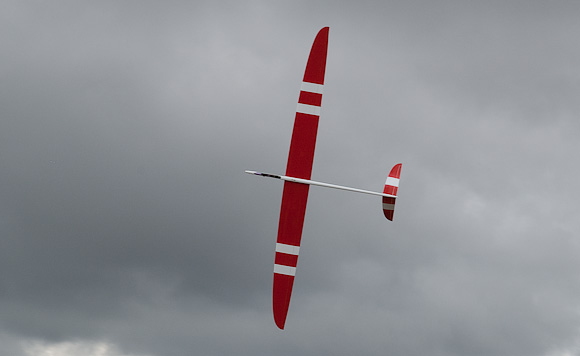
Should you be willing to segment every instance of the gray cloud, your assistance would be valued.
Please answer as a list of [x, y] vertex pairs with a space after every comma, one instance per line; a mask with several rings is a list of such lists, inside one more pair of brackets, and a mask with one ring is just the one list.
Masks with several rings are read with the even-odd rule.
[[[222, 2], [100, 3], [6, 1], [1, 18], [0, 113], [0, 353], [25, 356], [23, 345], [33, 339], [50, 343], [71, 341], [110, 342], [120, 354], [161, 356], [249, 354], [542, 355], [574, 354], [578, 348], [579, 243], [577, 165], [579, 51], [575, 2], [489, 2], [478, 4], [459, 2], [296, 2], [283, 4]], [[277, 331], [272, 320], [270, 303], [273, 254], [282, 186], [278, 182], [245, 176], [244, 168], [283, 173], [299, 84], [310, 45], [318, 28], [331, 26], [327, 75], [313, 179], [378, 190], [391, 165], [404, 163], [395, 223], [384, 222], [378, 199], [315, 188], [311, 190], [300, 260], [286, 331]]]

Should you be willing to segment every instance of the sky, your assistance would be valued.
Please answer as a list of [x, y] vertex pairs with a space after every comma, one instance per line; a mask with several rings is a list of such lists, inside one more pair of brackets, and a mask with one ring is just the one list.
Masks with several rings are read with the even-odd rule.
[[[144, 1], [0, 0], [0, 354], [14, 356], [82, 356], [288, 355], [580, 356], [580, 223], [579, 216], [580, 84], [580, 4], [575, 1], [318, 1]], [[403, 164], [394, 222], [384, 219], [379, 197], [311, 187], [292, 302], [283, 332], [273, 323], [271, 297], [274, 256], [282, 182], [243, 174], [245, 169], [284, 174], [298, 93], [310, 47], [319, 28], [330, 26], [325, 87], [312, 180], [380, 191], [393, 164]]]

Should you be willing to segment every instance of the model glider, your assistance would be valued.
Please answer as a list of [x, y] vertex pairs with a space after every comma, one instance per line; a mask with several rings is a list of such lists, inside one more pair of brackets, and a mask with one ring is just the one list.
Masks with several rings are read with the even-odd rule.
[[390, 171], [382, 193], [314, 181], [310, 180], [313, 162], [317, 131], [320, 114], [325, 73], [329, 27], [320, 30], [313, 43], [306, 67], [300, 91], [287, 164], [286, 175], [279, 175], [250, 171], [245, 173], [283, 180], [284, 184], [281, 207], [275, 258], [273, 288], [273, 312], [275, 323], [280, 329], [284, 329], [295, 275], [308, 196], [309, 186], [313, 185], [373, 195], [381, 196], [384, 215], [388, 220], [393, 220], [393, 216], [401, 168], [401, 164], [395, 165]]

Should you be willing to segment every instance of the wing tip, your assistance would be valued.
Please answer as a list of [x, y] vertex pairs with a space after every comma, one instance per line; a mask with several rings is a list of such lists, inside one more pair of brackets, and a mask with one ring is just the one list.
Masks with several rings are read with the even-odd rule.
[[279, 322], [279, 321], [275, 319], [275, 323], [277, 327], [281, 330], [284, 330], [285, 325], [285, 321]]
[[284, 311], [279, 311], [277, 312], [275, 307], [275, 309], [273, 315], [276, 326], [281, 330], [284, 330], [285, 326], [286, 319], [287, 315], [287, 309]]

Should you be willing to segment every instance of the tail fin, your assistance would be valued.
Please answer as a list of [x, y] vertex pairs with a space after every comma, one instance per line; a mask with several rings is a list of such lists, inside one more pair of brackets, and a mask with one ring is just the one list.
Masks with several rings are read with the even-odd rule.
[[[401, 168], [402, 164], [398, 163], [391, 170], [387, 178], [384, 189], [383, 193], [392, 195], [396, 196], [399, 184]], [[384, 214], [387, 219], [392, 221], [393, 219], [396, 197], [383, 197], [382, 200]]]

